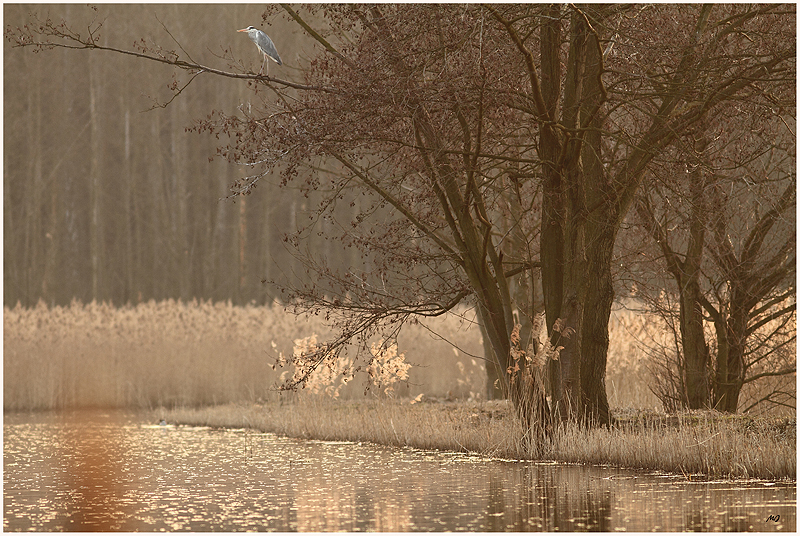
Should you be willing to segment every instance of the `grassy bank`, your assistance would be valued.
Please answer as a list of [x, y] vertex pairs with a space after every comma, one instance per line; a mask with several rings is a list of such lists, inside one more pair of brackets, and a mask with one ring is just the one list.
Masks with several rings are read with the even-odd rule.
[[[159, 410], [153, 416], [177, 423], [226, 427], [245, 427], [292, 437], [334, 440], [365, 441], [388, 445], [477, 453], [488, 456], [515, 459], [530, 459], [520, 426], [507, 402], [420, 402], [389, 400], [336, 401], [319, 397], [303, 397], [292, 402], [261, 405], [230, 405], [191, 409]], [[576, 427], [563, 428], [545, 449], [544, 459], [568, 463], [606, 464], [629, 468], [685, 474], [689, 478], [747, 478], [796, 480], [796, 422], [792, 419], [774, 420], [741, 416], [731, 417], [712, 412], [699, 412], [669, 417], [655, 413], [618, 412], [610, 429], [583, 430]]]

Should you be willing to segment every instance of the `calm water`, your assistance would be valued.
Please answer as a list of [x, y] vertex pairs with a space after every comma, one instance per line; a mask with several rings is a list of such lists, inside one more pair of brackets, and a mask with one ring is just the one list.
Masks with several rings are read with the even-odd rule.
[[471, 531], [581, 530], [674, 531], [693, 530], [794, 531], [796, 526], [796, 488], [795, 484], [752, 482], [689, 483], [675, 477], [640, 474], [606, 468], [538, 464], [348, 443], [293, 440], [249, 431], [146, 424], [140, 416], [120, 413], [75, 412], [4, 415], [4, 530], [225, 531], [254, 530], [285, 531]]

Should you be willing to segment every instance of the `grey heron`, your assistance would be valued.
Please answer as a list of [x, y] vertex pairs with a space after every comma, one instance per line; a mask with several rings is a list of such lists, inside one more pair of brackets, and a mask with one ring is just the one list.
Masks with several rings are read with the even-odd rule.
[[[246, 27], [248, 28], [237, 30], [239, 32], [247, 32], [249, 37], [255, 44], [259, 50], [264, 56], [264, 60], [259, 74], [263, 73], [264, 64], [267, 63], [267, 59], [268, 58], [274, 61], [279, 65], [282, 65], [282, 61], [273, 42], [267, 34], [260, 30], [252, 26]], [[267, 69], [269, 74], [269, 68], [267, 64]]]

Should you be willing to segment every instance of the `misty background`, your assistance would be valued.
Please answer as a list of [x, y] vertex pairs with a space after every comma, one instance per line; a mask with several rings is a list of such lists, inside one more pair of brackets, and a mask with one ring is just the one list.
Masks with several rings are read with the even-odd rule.
[[[232, 300], [233, 304], [270, 304], [278, 295], [275, 286], [261, 283], [263, 279], [285, 282], [302, 271], [283, 243], [284, 236], [307, 223], [315, 200], [292, 188], [278, 188], [276, 177], [263, 179], [254, 195], [229, 200], [231, 183], [248, 175], [248, 168], [215, 156], [218, 148], [232, 141], [189, 130], [195, 122], [217, 109], [228, 114], [256, 111], [266, 93], [255, 95], [246, 82], [211, 75], [199, 76], [165, 108], [173, 93], [167, 86], [176, 79], [182, 86], [189, 78], [171, 67], [115, 53], [61, 49], [35, 53], [28, 49], [14, 49], [4, 42], [4, 306], [32, 306], [41, 299], [49, 306], [96, 300], [119, 304], [168, 299]], [[76, 31], [84, 31], [94, 17], [104, 22], [98, 38], [103, 45], [133, 50], [140, 39], [168, 50], [183, 48], [196, 62], [226, 70], [238, 69], [221, 56], [227, 53], [241, 60], [245, 69], [258, 73], [262, 57], [246, 34], [235, 31], [251, 24], [267, 32], [275, 42], [285, 65], [271, 65], [271, 75], [292, 80], [301, 74], [293, 68], [312, 48], [299, 29], [276, 16], [270, 26], [262, 24], [263, 5], [101, 5], [94, 11], [84, 5], [4, 5], [5, 26], [25, 25], [31, 12], [43, 19], [67, 20]], [[316, 232], [308, 232], [303, 246], [324, 255], [332, 266], [362, 267], [364, 262], [354, 251], [334, 248]], [[338, 208], [343, 221], [359, 207]]]

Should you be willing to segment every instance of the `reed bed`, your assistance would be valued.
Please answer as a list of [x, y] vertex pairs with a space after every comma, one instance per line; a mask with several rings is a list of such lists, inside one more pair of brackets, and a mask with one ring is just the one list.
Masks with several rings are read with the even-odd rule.
[[[281, 353], [291, 355], [296, 341], [316, 335], [322, 341], [331, 331], [319, 317], [303, 318], [287, 313], [280, 305], [235, 307], [228, 303], [193, 302], [183, 303], [170, 300], [118, 307], [107, 304], [73, 302], [69, 307], [48, 307], [41, 303], [36, 308], [4, 307], [3, 325], [4, 375], [4, 411], [79, 407], [125, 407], [148, 408], [179, 405], [194, 406], [240, 402], [270, 401], [277, 396], [276, 389], [284, 370], [272, 368]], [[397, 343], [411, 367], [407, 381], [394, 388], [397, 397], [415, 397], [421, 394], [462, 398], [480, 396], [484, 389], [485, 376], [479, 330], [469, 320], [455, 315], [433, 320], [427, 326], [440, 335], [439, 339], [421, 326], [407, 326]], [[341, 398], [361, 397], [367, 384], [363, 373], [341, 391]], [[441, 338], [460, 343], [457, 351]]]
[[657, 418], [644, 423], [626, 423], [606, 429], [580, 429], [574, 426], [564, 427], [559, 433], [554, 445], [553, 458], [565, 462], [614, 465], [624, 467], [683, 474], [692, 479], [699, 475], [715, 478], [752, 478], [772, 480], [796, 480], [796, 422], [788, 419], [772, 422], [766, 419], [741, 421], [712, 411], [681, 413], [673, 419]]
[[[296, 341], [316, 335], [319, 341], [332, 333], [319, 317], [296, 317], [284, 311], [280, 305], [239, 307], [226, 303], [165, 301], [117, 307], [103, 303], [73, 303], [68, 306], [5, 307], [3, 318], [4, 384], [4, 410], [54, 409], [86, 406], [147, 408], [180, 405], [195, 406], [241, 402], [271, 401], [276, 395], [275, 388], [284, 370], [272, 368], [280, 354], [291, 355]], [[394, 396], [413, 399], [421, 394], [431, 397], [481, 400], [485, 391], [485, 371], [480, 333], [469, 310], [426, 321], [426, 326], [408, 325], [396, 342], [410, 367], [408, 380], [394, 385]], [[641, 344], [648, 332], [656, 329], [652, 318], [617, 307], [612, 314], [607, 382], [610, 407], [656, 409], [660, 404], [648, 388], [646, 357]], [[340, 398], [361, 398], [367, 383], [363, 374], [340, 391]]]

